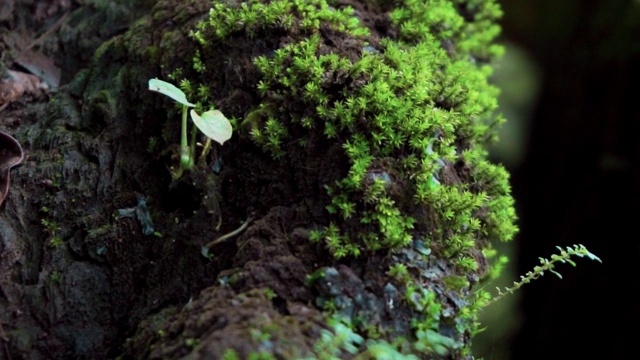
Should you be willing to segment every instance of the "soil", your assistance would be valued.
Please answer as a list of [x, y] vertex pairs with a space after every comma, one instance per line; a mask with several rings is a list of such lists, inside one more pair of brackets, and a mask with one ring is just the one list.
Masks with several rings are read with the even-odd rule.
[[[317, 146], [294, 152], [284, 161], [276, 161], [242, 137], [230, 140], [217, 154], [224, 162], [219, 173], [212, 170], [215, 160], [176, 181], [171, 178], [170, 167], [175, 165], [172, 144], [178, 144], [178, 122], [168, 120], [173, 114], [162, 97], [146, 91], [146, 79], [165, 78], [172, 70], [161, 67], [168, 62], [178, 68], [185, 62], [186, 32], [208, 11], [209, 1], [185, 1], [5, 0], [0, 7], [0, 73], [6, 69], [37, 74], [43, 85], [7, 98], [0, 113], [0, 129], [16, 138], [24, 148], [25, 160], [11, 171], [11, 187], [0, 213], [0, 359], [177, 359], [221, 359], [221, 349], [234, 348], [241, 357], [263, 350], [285, 359], [308, 356], [327, 325], [315, 300], [324, 295], [339, 294], [362, 310], [373, 325], [392, 324], [398, 334], [407, 333], [408, 313], [386, 311], [384, 305], [394, 298], [383, 280], [386, 257], [368, 257], [336, 263], [322, 245], [309, 241], [309, 232], [323, 224], [328, 197], [322, 183], [338, 178], [349, 169], [339, 146]], [[241, 119], [257, 101], [253, 85], [258, 75], [249, 60], [291, 41], [288, 33], [257, 41], [239, 38], [220, 51], [218, 64], [227, 64], [211, 75], [212, 86], [218, 89], [216, 109]], [[352, 2], [364, 22], [383, 35], [386, 31], [384, 11]], [[307, 286], [307, 275], [325, 266], [334, 271], [335, 288]], [[347, 57], [362, 49], [327, 32], [325, 45]], [[201, 247], [249, 221], [246, 231], [209, 249], [210, 258], [203, 256]], [[299, 162], [305, 162], [306, 173], [291, 171]]]

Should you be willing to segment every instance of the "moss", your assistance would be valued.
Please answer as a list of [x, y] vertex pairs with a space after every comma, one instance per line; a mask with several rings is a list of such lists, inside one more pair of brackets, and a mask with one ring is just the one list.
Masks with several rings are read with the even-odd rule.
[[[234, 151], [243, 152], [248, 141], [270, 157], [269, 164], [288, 163], [292, 172], [304, 172], [308, 163], [326, 155], [321, 151], [335, 145], [341, 149], [334, 162], [347, 165], [338, 175], [317, 179], [326, 192], [325, 213], [310, 239], [324, 243], [335, 259], [351, 259], [366, 255], [411, 251], [409, 271], [392, 262], [388, 280], [400, 289], [404, 309], [412, 316], [410, 346], [394, 345], [396, 351], [435, 354], [456, 353], [459, 357], [468, 353], [468, 337], [476, 328], [476, 307], [462, 299], [454, 311], [442, 304], [447, 295], [466, 300], [471, 284], [467, 279], [482, 277], [488, 269], [482, 251], [491, 248], [491, 242], [511, 240], [518, 229], [506, 169], [487, 160], [486, 144], [496, 139], [496, 127], [504, 120], [496, 113], [498, 90], [488, 82], [492, 69], [488, 61], [501, 54], [502, 48], [491, 43], [500, 31], [496, 21], [501, 15], [500, 7], [492, 0], [397, 1], [388, 16], [389, 26], [379, 39], [359, 22], [356, 11], [327, 1], [252, 1], [241, 3], [216, 2], [205, 19], [189, 34], [196, 44], [191, 55], [191, 69], [181, 69], [173, 76], [184, 76], [200, 106], [218, 101], [228, 90], [221, 89], [232, 72], [243, 72], [239, 86], [248, 91], [256, 102], [244, 109], [236, 129], [239, 139]], [[244, 69], [227, 70], [232, 65], [216, 63], [222, 51], [234, 51], [234, 40], [247, 36], [256, 44]], [[416, 262], [432, 269], [436, 258], [446, 270], [432, 277], [416, 266]], [[326, 303], [328, 318], [339, 313], [330, 298]], [[328, 281], [324, 269], [313, 277], [317, 282]], [[389, 1], [374, 2], [384, 8], [393, 6]], [[349, 326], [361, 330], [368, 327], [350, 322]], [[452, 327], [458, 335], [443, 335]], [[399, 332], [390, 331], [392, 338]]]
[[[355, 256], [365, 251], [406, 246], [413, 238], [425, 238], [443, 243], [445, 255], [456, 255], [473, 246], [479, 232], [505, 240], [512, 236], [514, 215], [505, 213], [510, 203], [500, 198], [508, 195], [508, 188], [501, 186], [490, 193], [484, 188], [471, 189], [468, 183], [439, 181], [443, 169], [465, 160], [461, 153], [477, 154], [466, 157], [473, 161], [464, 163], [481, 182], [483, 176], [493, 176], [492, 183], [506, 182], [506, 174], [488, 164], [483, 149], [496, 103], [497, 90], [486, 83], [491, 68], [450, 58], [435, 37], [425, 36], [413, 45], [384, 39], [377, 52], [362, 51], [360, 60], [354, 61], [322, 48], [318, 34], [276, 50], [272, 57], [262, 56], [253, 60], [263, 76], [257, 87], [263, 103], [249, 117], [252, 139], [277, 159], [285, 155], [282, 145], [308, 131], [311, 138], [324, 136], [325, 141], [340, 141], [351, 165], [347, 177], [326, 186], [333, 200], [327, 207], [334, 219], [326, 229], [324, 239], [336, 257]], [[411, 40], [416, 29], [435, 27], [450, 27], [458, 33], [460, 25], [444, 26], [445, 20], [420, 17], [424, 9], [410, 21], [403, 18], [415, 12], [415, 2], [411, 2], [393, 19], [399, 26], [401, 36]], [[418, 207], [430, 207], [436, 214], [439, 229], [452, 229], [454, 233], [446, 236], [435, 229], [416, 229], [416, 212]], [[462, 19], [448, 2], [438, 11], [450, 14], [456, 24]], [[484, 206], [492, 218], [481, 218], [477, 215]], [[392, 194], [395, 186], [401, 186], [405, 194]], [[387, 177], [381, 187], [379, 176]]]
[[243, 33], [252, 37], [262, 32], [275, 30], [308, 33], [317, 32], [322, 24], [329, 24], [335, 31], [345, 31], [354, 35], [368, 35], [367, 29], [359, 26], [357, 20], [353, 15], [353, 8], [347, 8], [336, 10], [330, 7], [326, 0], [290, 0], [267, 2], [253, 0], [237, 5], [231, 5], [223, 3], [216, 3], [210, 11], [208, 19], [199, 23], [196, 31], [192, 32], [192, 36], [202, 45], [206, 45], [211, 37], [224, 41], [236, 33]]

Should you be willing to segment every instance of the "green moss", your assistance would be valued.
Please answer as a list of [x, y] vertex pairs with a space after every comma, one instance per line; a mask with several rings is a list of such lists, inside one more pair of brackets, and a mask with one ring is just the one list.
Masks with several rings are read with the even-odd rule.
[[236, 6], [229, 6], [223, 3], [216, 3], [210, 11], [209, 18], [199, 23], [196, 30], [190, 34], [201, 44], [206, 45], [212, 36], [218, 39], [225, 40], [230, 36], [241, 32], [251, 37], [261, 32], [277, 30], [286, 31], [300, 31], [306, 33], [313, 33], [319, 30], [321, 23], [329, 23], [335, 31], [348, 32], [354, 35], [368, 35], [368, 29], [359, 26], [352, 8], [346, 8], [342, 10], [336, 10], [330, 7], [326, 0], [289, 0], [265, 2], [257, 0], [252, 0]]
[[239, 360], [241, 359], [237, 352], [233, 349], [228, 349], [224, 351], [222, 358], [224, 360]]
[[[489, 130], [487, 122], [496, 107], [497, 90], [486, 83], [490, 72], [486, 66], [479, 67], [464, 61], [452, 61], [438, 42], [429, 36], [412, 46], [383, 39], [380, 54], [363, 51], [360, 60], [353, 62], [334, 53], [319, 54], [319, 36], [313, 35], [307, 39], [277, 50], [273, 57], [259, 56], [254, 62], [264, 77], [257, 86], [264, 100], [259, 108], [263, 121], [252, 118], [251, 136], [258, 145], [278, 159], [286, 153], [282, 146], [293, 137], [305, 131], [322, 133], [328, 141], [341, 141], [352, 166], [345, 178], [326, 187], [333, 199], [326, 209], [336, 218], [326, 230], [325, 240], [336, 257], [359, 254], [363, 251], [406, 246], [413, 238], [419, 237], [444, 242], [446, 256], [457, 255], [474, 246], [479, 232], [505, 240], [513, 235], [515, 214], [506, 212], [511, 204], [507, 188], [502, 186], [489, 193], [484, 189], [471, 191], [468, 184], [440, 184], [438, 177], [443, 168], [463, 159], [462, 152], [480, 154], [470, 159], [476, 162], [467, 163], [481, 182], [483, 176], [492, 176], [491, 183], [507, 181], [506, 173], [501, 174], [486, 159], [482, 146]], [[439, 229], [451, 229], [455, 232], [446, 236], [435, 229], [421, 233], [413, 231], [416, 220], [412, 215], [419, 206], [431, 207], [438, 215]], [[360, 79], [367, 79], [348, 92], [327, 90], [326, 79], [337, 74], [345, 74], [344, 82], [347, 88]], [[397, 182], [405, 183], [414, 199], [392, 197], [389, 190]], [[304, 109], [282, 107], [294, 99], [304, 102]], [[479, 219], [476, 215], [480, 209], [489, 207], [491, 218]], [[389, 165], [376, 168], [377, 159], [385, 159]], [[356, 213], [361, 214], [357, 225], [352, 219]], [[340, 224], [347, 222], [349, 229]]]
[[427, 41], [433, 38], [441, 42], [450, 55], [454, 55], [458, 59], [469, 60], [469, 56], [479, 59], [487, 59], [503, 54], [503, 47], [491, 43], [500, 33], [500, 28], [496, 21], [502, 17], [502, 11], [499, 5], [493, 0], [437, 0], [433, 1], [405, 0], [400, 7], [393, 10], [390, 16], [391, 20], [400, 30], [400, 40], [411, 43]]
[[[508, 174], [503, 167], [488, 162], [486, 146], [496, 139], [496, 127], [505, 120], [496, 114], [498, 89], [488, 82], [493, 70], [487, 62], [502, 53], [502, 48], [491, 43], [500, 31], [495, 21], [502, 15], [494, 0], [473, 0], [395, 1], [389, 15], [391, 27], [386, 33], [398, 35], [378, 41], [359, 22], [354, 11], [347, 7], [331, 7], [330, 2], [293, 0], [273, 1], [255, 0], [236, 5], [216, 2], [208, 15], [190, 35], [197, 45], [190, 64], [195, 73], [220, 77], [212, 68], [221, 65], [208, 62], [221, 46], [233, 49], [234, 38], [248, 36], [265, 49], [254, 53], [252, 70], [260, 74], [251, 93], [258, 101], [236, 128], [239, 139], [248, 139], [277, 163], [291, 161], [299, 150], [327, 149], [327, 144], [338, 145], [347, 168], [336, 178], [320, 180], [329, 198], [321, 229], [312, 231], [311, 240], [324, 243], [336, 259], [347, 258], [384, 251], [394, 254], [419, 243], [424, 245], [430, 257], [445, 262], [448, 272], [434, 279], [445, 289], [438, 292], [421, 281], [423, 274], [393, 264], [387, 276], [401, 286], [404, 304], [413, 314], [411, 351], [429, 354], [467, 353], [464, 337], [477, 330], [475, 315], [478, 309], [463, 301], [459, 302], [458, 317], [445, 319], [443, 306], [444, 290], [463, 298], [471, 286], [465, 275], [485, 275], [486, 268], [477, 261], [493, 241], [510, 241], [517, 231]], [[203, 104], [210, 103], [218, 90], [195, 82], [180, 83], [183, 90]], [[449, 338], [439, 332], [444, 327], [454, 327], [461, 337]], [[329, 28], [333, 40], [351, 44], [345, 48], [334, 46], [326, 39]], [[324, 303], [327, 314], [335, 314], [335, 304], [329, 300]], [[173, 77], [187, 76], [191, 71], [179, 70]], [[313, 281], [321, 281], [325, 273], [313, 275]], [[381, 1], [384, 6], [391, 7], [391, 2]]]

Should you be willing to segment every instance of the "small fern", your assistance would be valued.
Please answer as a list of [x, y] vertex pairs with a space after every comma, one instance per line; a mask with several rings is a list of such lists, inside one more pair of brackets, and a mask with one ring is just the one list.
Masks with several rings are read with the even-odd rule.
[[571, 258], [572, 256], [585, 257], [602, 263], [601, 259], [587, 250], [586, 246], [580, 245], [574, 245], [574, 247], [568, 246], [565, 250], [558, 246], [557, 249], [561, 252], [558, 254], [554, 254], [551, 256], [551, 260], [544, 258], [539, 258], [541, 264], [534, 267], [533, 271], [529, 271], [525, 276], [521, 276], [519, 281], [515, 281], [512, 287], [504, 287], [504, 291], [498, 287], [498, 295], [487, 301], [484, 305], [485, 307], [494, 303], [503, 298], [509, 294], [512, 294], [524, 285], [538, 278], [548, 271], [556, 275], [562, 280], [561, 274], [554, 270], [554, 268], [557, 262], [566, 263], [576, 266], [576, 263]]

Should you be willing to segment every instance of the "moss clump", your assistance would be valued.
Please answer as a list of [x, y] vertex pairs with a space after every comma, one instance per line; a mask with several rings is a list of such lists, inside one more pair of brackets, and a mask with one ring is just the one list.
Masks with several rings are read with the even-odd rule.
[[214, 37], [220, 40], [228, 40], [228, 37], [242, 33], [252, 37], [267, 31], [279, 30], [285, 32], [299, 32], [310, 33], [317, 32], [322, 24], [330, 24], [335, 31], [345, 32], [355, 35], [368, 35], [368, 29], [358, 26], [358, 20], [353, 16], [353, 8], [346, 8], [339, 10], [331, 8], [326, 0], [290, 0], [265, 2], [257, 0], [252, 0], [235, 6], [223, 3], [216, 3], [210, 11], [208, 19], [199, 23], [196, 30], [190, 34], [202, 45], [207, 44], [210, 38]]
[[[495, 116], [497, 90], [486, 82], [492, 68], [469, 60], [473, 56], [499, 53], [499, 48], [487, 45], [496, 30], [484, 21], [467, 23], [457, 9], [462, 3], [409, 1], [391, 13], [390, 19], [398, 31], [398, 40], [384, 38], [374, 47], [367, 44], [368, 29], [359, 27], [351, 9], [333, 10], [323, 1], [284, 1], [265, 3], [253, 1], [234, 8], [217, 3], [192, 36], [207, 50], [213, 37], [217, 42], [241, 32], [251, 35], [274, 29], [293, 32], [301, 38], [253, 60], [262, 77], [257, 86], [260, 103], [247, 117], [240, 130], [249, 131], [254, 142], [277, 159], [284, 157], [292, 142], [302, 147], [318, 145], [309, 142], [336, 142], [341, 144], [350, 166], [344, 178], [324, 184], [332, 200], [326, 207], [332, 219], [322, 233], [314, 233], [314, 239], [323, 239], [336, 257], [357, 256], [363, 252], [407, 246], [412, 239], [426, 239], [448, 257], [455, 257], [463, 268], [473, 270], [477, 265], [465, 253], [483, 239], [509, 240], [516, 231], [506, 172], [500, 167], [487, 163], [484, 147], [488, 138], [492, 138], [491, 126], [501, 120]], [[321, 24], [343, 34], [361, 49], [355, 58], [325, 45], [322, 38]], [[475, 19], [499, 15], [490, 1], [485, 11], [475, 10]], [[452, 46], [463, 44], [452, 58], [443, 44], [446, 40]], [[195, 69], [201, 69], [202, 59], [198, 58]]]
[[[246, 151], [246, 140], [271, 156], [271, 164], [290, 164], [290, 171], [305, 175], [308, 165], [327, 155], [338, 165], [347, 165], [328, 176], [314, 179], [326, 190], [325, 214], [317, 220], [318, 228], [310, 233], [311, 240], [325, 243], [336, 260], [410, 251], [413, 255], [391, 261], [394, 276], [383, 274], [404, 291], [403, 304], [414, 317], [411, 350], [429, 354], [466, 353], [466, 339], [475, 328], [473, 305], [462, 300], [457, 308], [458, 320], [447, 322], [462, 336], [450, 341], [441, 336], [444, 296], [468, 297], [471, 279], [483, 276], [488, 268], [482, 251], [490, 248], [492, 241], [510, 241], [517, 230], [507, 171], [487, 160], [486, 144], [496, 139], [495, 127], [505, 120], [496, 114], [498, 90], [487, 82], [492, 70], [488, 61], [502, 52], [502, 48], [491, 43], [500, 30], [494, 22], [502, 13], [493, 0], [369, 1], [369, 5], [389, 14], [386, 23], [375, 28], [365, 28], [354, 10], [331, 2], [294, 0], [266, 1], [255, 0], [241, 3], [216, 2], [208, 14], [189, 35], [196, 41], [191, 69], [181, 69], [173, 75], [190, 78], [191, 97], [200, 96], [200, 104], [216, 102], [221, 93], [216, 89], [231, 72], [242, 72], [238, 79], [257, 78], [254, 84], [244, 80], [239, 84], [255, 101], [237, 113], [242, 120], [235, 123], [240, 142], [232, 149], [238, 153]], [[217, 71], [222, 65], [213, 61], [224, 50], [238, 55], [243, 68]], [[445, 271], [429, 280], [453, 292], [437, 291], [425, 283], [426, 268], [434, 267], [434, 258]], [[255, 48], [243, 57], [234, 52], [234, 40], [248, 37], [254, 41]], [[398, 266], [399, 261], [414, 261], [404, 272]], [[342, 150], [337, 154], [321, 151], [336, 146]], [[414, 265], [423, 261], [424, 267]]]

